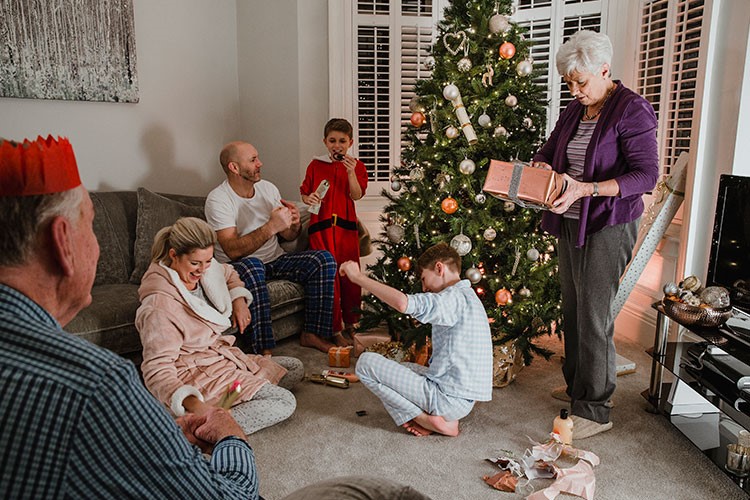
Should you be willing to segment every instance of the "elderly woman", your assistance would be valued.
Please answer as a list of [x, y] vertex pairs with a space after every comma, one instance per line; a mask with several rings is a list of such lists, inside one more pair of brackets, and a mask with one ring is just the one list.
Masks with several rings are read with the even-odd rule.
[[152, 263], [144, 275], [139, 290], [141, 304], [136, 314], [136, 324], [143, 347], [142, 371], [146, 386], [153, 395], [168, 406], [177, 417], [187, 412], [199, 414], [218, 404], [233, 381], [239, 381], [241, 391], [230, 412], [248, 435], [283, 420], [294, 412], [296, 400], [288, 389], [303, 378], [304, 372], [301, 361], [293, 358], [247, 355], [234, 345], [235, 336], [221, 334], [231, 326], [237, 326], [242, 333], [250, 321], [249, 304], [253, 299], [234, 269], [212, 259], [216, 233], [202, 220], [195, 218], [181, 218], [172, 225], [161, 229], [155, 237], [152, 253]]
[[571, 402], [571, 412], [574, 423], [573, 439], [582, 439], [610, 429], [610, 400], [616, 385], [614, 326], [611, 303], [616, 294], [620, 277], [631, 257], [637, 234], [638, 222], [644, 208], [642, 195], [654, 187], [658, 176], [658, 157], [656, 137], [657, 121], [651, 104], [611, 77], [612, 44], [606, 35], [584, 30], [576, 33], [560, 48], [556, 56], [556, 65], [575, 100], [565, 108], [548, 140], [533, 158], [535, 165], [561, 172], [567, 183], [567, 190], [553, 203], [554, 207], [543, 215], [542, 228], [558, 237], [559, 267], [563, 302], [565, 358], [563, 369], [566, 386], [553, 391], [553, 397]]

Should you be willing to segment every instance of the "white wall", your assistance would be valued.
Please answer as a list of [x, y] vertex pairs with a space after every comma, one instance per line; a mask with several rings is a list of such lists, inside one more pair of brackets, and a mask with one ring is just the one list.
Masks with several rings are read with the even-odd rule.
[[327, 0], [238, 0], [237, 7], [241, 122], [241, 139], [250, 142], [258, 149], [263, 164], [262, 177], [276, 184], [285, 198], [299, 200], [299, 188], [304, 171], [312, 156], [323, 153], [322, 130], [328, 118], [328, 85]]
[[191, 194], [204, 194], [224, 178], [217, 159], [221, 145], [239, 134], [237, 54], [237, 30], [235, 1], [207, 2], [200, 0], [134, 0], [138, 81], [140, 90], [140, 102], [135, 104], [0, 98], [0, 136], [16, 139], [50, 134], [68, 136], [75, 150], [84, 186], [91, 190], [133, 189], [141, 185], [157, 191]]

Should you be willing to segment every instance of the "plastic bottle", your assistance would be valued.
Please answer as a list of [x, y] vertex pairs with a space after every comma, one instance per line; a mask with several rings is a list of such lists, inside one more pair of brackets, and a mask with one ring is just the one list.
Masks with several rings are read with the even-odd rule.
[[568, 418], [568, 409], [560, 409], [560, 415], [553, 420], [553, 432], [559, 435], [561, 441], [565, 444], [572, 444], [573, 424], [574, 426], [572, 419]]

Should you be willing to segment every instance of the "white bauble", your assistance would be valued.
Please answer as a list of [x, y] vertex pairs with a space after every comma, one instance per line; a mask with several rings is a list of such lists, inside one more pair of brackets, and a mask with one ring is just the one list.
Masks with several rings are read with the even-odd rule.
[[509, 107], [515, 107], [518, 103], [517, 97], [511, 94], [507, 96], [504, 102]]
[[443, 90], [443, 94], [445, 98], [452, 101], [453, 100], [460, 96], [460, 92], [457, 86], [453, 84], [448, 84], [450, 85], [445, 86]]
[[504, 211], [506, 212], [510, 212], [514, 211], [516, 206], [514, 202], [510, 201], [505, 201], [503, 207]]
[[401, 182], [398, 180], [393, 180], [391, 183], [391, 189], [395, 192], [397, 192], [401, 190], [402, 186]]
[[470, 159], [466, 158], [460, 162], [459, 168], [460, 172], [467, 175], [471, 175], [475, 170], [476, 166], [474, 161]]
[[511, 24], [506, 16], [501, 14], [495, 14], [490, 18], [489, 23], [489, 31], [495, 34], [508, 32], [507, 31], [511, 28]]
[[471, 60], [467, 57], [463, 57], [458, 61], [457, 66], [458, 70], [462, 72], [467, 72], [472, 69], [472, 64]]
[[386, 234], [389, 240], [393, 243], [397, 244], [404, 240], [405, 232], [405, 228], [400, 225], [396, 224], [392, 225], [386, 227]]
[[463, 234], [454, 236], [450, 243], [450, 246], [455, 249], [460, 256], [464, 256], [470, 252], [472, 248], [472, 243], [469, 237]]
[[433, 70], [436, 64], [435, 58], [434, 57], [430, 55], [425, 58], [423, 62], [424, 67], [428, 70]]
[[454, 126], [450, 126], [446, 128], [445, 133], [446, 137], [450, 139], [455, 139], [459, 134], [459, 130]]
[[469, 267], [465, 272], [465, 276], [472, 284], [476, 284], [480, 282], [482, 278], [481, 271], [474, 267]]
[[488, 128], [492, 126], [491, 119], [491, 117], [485, 113], [483, 113], [483, 114], [479, 116], [477, 121], [479, 125], [485, 128]]
[[508, 131], [502, 126], [498, 126], [494, 129], [493, 136], [496, 137], [508, 137]]
[[480, 204], [484, 204], [486, 201], [486, 196], [482, 193], [478, 193], [474, 198], [476, 203]]
[[493, 228], [486, 228], [483, 234], [484, 239], [488, 241], [492, 241], [496, 238], [497, 234], [496, 230]]
[[525, 117], [523, 120], [523, 127], [529, 130], [533, 129], [534, 128], [533, 121], [530, 117]]
[[516, 71], [519, 76], [527, 76], [531, 74], [533, 70], [533, 64], [528, 60], [524, 60], [517, 63]]
[[528, 288], [524, 287], [523, 287], [518, 292], [520, 296], [527, 298], [531, 296], [531, 292]]
[[526, 255], [528, 259], [532, 261], [536, 261], [539, 259], [540, 253], [537, 249], [533, 248], [531, 248], [527, 251]]

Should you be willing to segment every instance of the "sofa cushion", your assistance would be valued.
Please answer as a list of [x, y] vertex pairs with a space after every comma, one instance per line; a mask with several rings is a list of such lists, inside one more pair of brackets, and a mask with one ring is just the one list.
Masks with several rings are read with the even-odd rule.
[[118, 192], [89, 192], [94, 208], [93, 230], [96, 235], [100, 249], [100, 253], [94, 285], [121, 283], [127, 283], [131, 272], [132, 257], [130, 252], [132, 243], [129, 238], [127, 197]]
[[138, 188], [138, 205], [136, 229], [136, 238], [134, 246], [134, 269], [130, 277], [130, 283], [139, 284], [142, 277], [151, 262], [151, 252], [155, 235], [162, 228], [172, 224], [181, 217], [198, 217], [205, 220], [204, 210], [203, 206], [194, 206], [170, 199], [149, 191], [144, 188]]

